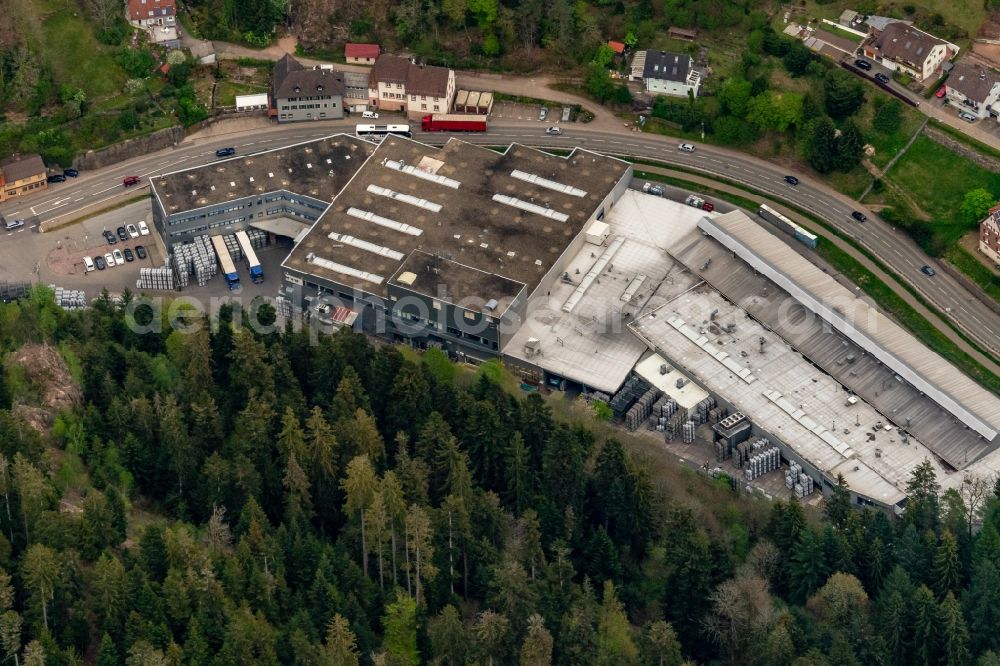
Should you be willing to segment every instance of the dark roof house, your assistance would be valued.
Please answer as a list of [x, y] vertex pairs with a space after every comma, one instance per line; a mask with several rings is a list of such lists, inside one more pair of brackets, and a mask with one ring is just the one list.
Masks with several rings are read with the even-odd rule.
[[377, 83], [406, 83], [411, 61], [408, 59], [390, 55], [382, 54], [376, 61], [369, 75], [369, 87], [373, 89], [377, 86]]
[[887, 24], [884, 29], [872, 42], [872, 46], [885, 58], [921, 66], [928, 56], [933, 48], [947, 43], [912, 26], [901, 22], [895, 22]]
[[1000, 81], [1000, 73], [979, 65], [961, 62], [956, 64], [948, 78], [946, 83], [948, 91], [956, 91], [966, 98], [981, 104], [985, 104], [993, 89]]
[[406, 80], [406, 93], [412, 95], [424, 95], [434, 97], [447, 97], [450, 69], [442, 67], [410, 64]]
[[686, 82], [691, 68], [691, 56], [660, 51], [647, 50], [643, 73], [643, 79], [655, 79], [679, 82]]
[[0, 160], [0, 170], [3, 174], [5, 183], [11, 183], [47, 173], [46, 168], [42, 159], [39, 154], [28, 154], [26, 155], [16, 155]]

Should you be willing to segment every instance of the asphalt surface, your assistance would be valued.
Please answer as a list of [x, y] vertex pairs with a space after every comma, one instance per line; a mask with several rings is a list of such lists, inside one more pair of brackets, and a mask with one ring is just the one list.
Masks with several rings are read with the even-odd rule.
[[[570, 148], [576, 146], [610, 154], [653, 159], [739, 183], [810, 212], [855, 239], [912, 286], [996, 358], [1000, 358], [1000, 316], [961, 284], [940, 270], [933, 278], [920, 272], [923, 265], [936, 265], [911, 239], [843, 195], [798, 173], [799, 185], [794, 187], [782, 181], [786, 173], [780, 167], [744, 153], [698, 144], [695, 153], [679, 152], [676, 139], [624, 130], [611, 131], [574, 124], [565, 124], [562, 136], [548, 136], [543, 129], [553, 123], [527, 122], [495, 122], [485, 134], [461, 134], [456, 137], [474, 143], [501, 144], [515, 142], [539, 147]], [[175, 147], [147, 155], [95, 172], [82, 172], [79, 178], [50, 186], [47, 192], [0, 204], [0, 214], [28, 219], [28, 234], [37, 222], [71, 218], [76, 210], [97, 204], [112, 203], [126, 191], [121, 182], [127, 174], [143, 177], [143, 185], [127, 188], [130, 196], [139, 192], [149, 176], [214, 162], [216, 148], [234, 146], [240, 155], [353, 130], [354, 120], [261, 127], [252, 131], [190, 139]], [[430, 143], [442, 143], [449, 134], [414, 132], [414, 139]], [[16, 241], [18, 233], [0, 234], [0, 257], [5, 255], [4, 244]], [[869, 217], [865, 224], [852, 220], [850, 212], [860, 209]]]

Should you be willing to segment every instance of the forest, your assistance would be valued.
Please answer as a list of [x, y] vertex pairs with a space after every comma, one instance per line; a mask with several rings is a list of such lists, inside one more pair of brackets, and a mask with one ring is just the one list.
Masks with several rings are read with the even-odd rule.
[[[309, 329], [247, 327], [240, 310], [225, 305], [214, 322], [193, 318], [185, 332], [160, 326], [151, 308], [127, 293], [117, 303], [105, 294], [88, 310], [63, 312], [44, 287], [22, 302], [0, 305], [0, 495], [0, 645], [5, 663], [59, 665], [447, 664], [602, 665], [709, 663], [777, 665], [920, 664], [1000, 664], [1000, 490], [989, 479], [969, 479], [962, 492], [941, 492], [929, 464], [914, 471], [903, 518], [852, 507], [846, 487], [838, 485], [820, 513], [793, 500], [752, 498], [688, 469], [654, 464], [627, 436], [583, 410], [566, 411], [563, 397], [522, 392], [495, 361], [473, 369], [453, 364], [439, 350], [415, 351], [373, 342], [348, 330], [316, 338]], [[255, 316], [271, 324], [275, 312], [261, 304]]]

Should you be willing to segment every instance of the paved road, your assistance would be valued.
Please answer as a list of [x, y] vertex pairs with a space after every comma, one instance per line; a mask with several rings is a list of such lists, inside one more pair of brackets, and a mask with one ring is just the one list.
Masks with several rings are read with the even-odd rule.
[[[487, 134], [459, 136], [475, 143], [503, 144], [513, 142], [539, 146], [564, 147], [580, 146], [602, 152], [659, 160], [743, 184], [804, 209], [851, 236], [912, 285], [942, 312], [947, 312], [958, 325], [996, 358], [1000, 358], [1000, 316], [957, 281], [941, 271], [931, 279], [919, 272], [922, 265], [933, 263], [913, 241], [867, 211], [868, 223], [855, 223], [849, 215], [859, 205], [823, 184], [804, 177], [796, 188], [785, 184], [781, 168], [763, 160], [734, 151], [702, 145], [692, 154], [676, 151], [676, 140], [658, 136], [570, 124], [561, 137], [546, 136], [543, 122], [495, 123]], [[217, 130], [206, 138], [191, 138], [174, 148], [154, 153], [51, 187], [47, 192], [0, 205], [0, 213], [33, 221], [65, 218], [81, 207], [120, 196], [123, 176], [135, 174], [143, 177], [212, 162], [216, 148], [233, 145], [241, 154], [267, 149], [351, 129], [351, 120], [284, 126], [264, 126], [227, 135]], [[448, 135], [417, 132], [414, 138], [433, 143], [446, 139]], [[0, 250], [11, 237], [0, 235]]]

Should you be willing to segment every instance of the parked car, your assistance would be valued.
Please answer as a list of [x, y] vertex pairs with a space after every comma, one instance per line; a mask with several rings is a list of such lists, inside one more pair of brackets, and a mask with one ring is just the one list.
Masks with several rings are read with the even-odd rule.
[[656, 196], [662, 196], [666, 192], [662, 186], [646, 182], [643, 186], [642, 191]]
[[713, 203], [708, 201], [704, 201], [701, 208], [707, 212], [713, 212], [715, 208]]
[[103, 271], [107, 266], [104, 257], [98, 255], [93, 259], [97, 269]]
[[860, 69], [866, 71], [871, 70], [872, 66], [870, 62], [866, 60], [858, 58], [854, 62], [855, 66]]
[[150, 231], [145, 221], [141, 220], [137, 222], [139, 231], [141, 236], [149, 235]]
[[116, 266], [115, 259], [111, 253], [104, 254], [104, 260], [108, 267], [112, 267]]
[[540, 108], [539, 116], [539, 120], [542, 121], [546, 120], [548, 112], [548, 108], [544, 106]]
[[878, 73], [873, 77], [877, 82], [883, 85], [887, 85], [890, 81], [889, 77], [882, 73]]
[[947, 91], [947, 86], [942, 86], [935, 94], [936, 99], [937, 98], [942, 98], [946, 95]]
[[135, 175], [130, 176], [126, 176], [123, 180], [123, 185], [126, 187], [130, 187], [139, 184], [141, 181], [140, 177]]
[[928, 276], [933, 276], [937, 273], [931, 266], [925, 265], [921, 267], [921, 272]]
[[688, 143], [682, 143], [678, 145], [678, 150], [684, 152], [693, 153], [695, 150], [695, 145]]
[[72, 168], [68, 168], [63, 171], [63, 176], [75, 178], [78, 177], [79, 173], [78, 169]]
[[120, 240], [124, 241], [128, 240], [128, 236], [124, 226], [119, 226], [117, 229], [117, 235]]
[[546, 133], [550, 135], [561, 135], [562, 133], [562, 129], [558, 127], [553, 126], [546, 129]]
[[135, 248], [135, 252], [137, 256], [140, 260], [142, 259], [146, 259], [147, 255], [146, 249], [141, 245], [137, 245]]
[[138, 238], [140, 234], [136, 226], [132, 224], [126, 225], [126, 230], [130, 237], [134, 239], [134, 238]]
[[54, 174], [47, 177], [47, 183], [58, 183], [65, 182], [66, 178], [63, 174]]
[[362, 112], [362, 118], [367, 119], [378, 119], [379, 117], [378, 113], [374, 111], [367, 110]]
[[960, 111], [958, 115], [963, 120], [967, 122], [971, 123], [975, 122], [978, 118], [974, 115], [968, 112], [964, 111]]
[[5, 230], [9, 231], [18, 228], [22, 227], [26, 224], [23, 219], [11, 219], [5, 221]]
[[85, 268], [85, 272], [90, 272], [95, 270], [95, 265], [93, 259], [88, 256], [83, 257], [83, 261]]
[[124, 265], [125, 261], [124, 257], [122, 253], [118, 248], [112, 251], [112, 256], [114, 260], [116, 265]]
[[784, 176], [784, 181], [789, 184], [793, 186], [798, 185], [799, 181], [797, 177], [789, 175]]
[[113, 233], [109, 230], [106, 229], [103, 231], [103, 235], [109, 245], [113, 245], [113, 244], [117, 243], [117, 239]]
[[228, 147], [224, 148], [216, 150], [216, 157], [227, 157], [232, 156], [236, 154], [236, 149], [233, 147]]
[[851, 217], [859, 222], [866, 222], [866, 216], [862, 213], [858, 211], [854, 211], [851, 213]]
[[132, 262], [135, 260], [135, 256], [130, 248], [124, 248], [123, 253], [126, 262]]

